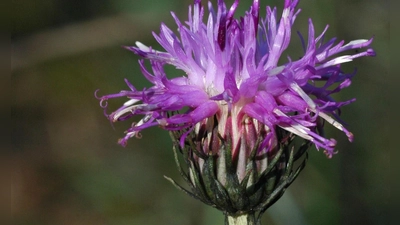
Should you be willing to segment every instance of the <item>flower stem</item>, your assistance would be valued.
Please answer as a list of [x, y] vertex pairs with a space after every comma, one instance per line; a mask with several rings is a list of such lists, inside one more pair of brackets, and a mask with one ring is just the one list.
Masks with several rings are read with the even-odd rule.
[[226, 220], [225, 224], [228, 225], [260, 225], [259, 221], [257, 221], [255, 216], [254, 213], [250, 213], [248, 214], [243, 214], [235, 216], [227, 215], [226, 216]]

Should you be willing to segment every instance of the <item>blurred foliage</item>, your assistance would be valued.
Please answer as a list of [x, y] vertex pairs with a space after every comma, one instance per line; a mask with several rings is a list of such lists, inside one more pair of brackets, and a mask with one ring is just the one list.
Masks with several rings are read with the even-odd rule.
[[[132, 44], [137, 40], [149, 45], [158, 46], [151, 36], [151, 31], [157, 31], [162, 21], [175, 30], [169, 11], [175, 11], [181, 19], [185, 20], [190, 0], [157, 0], [153, 1], [135, 0], [68, 1], [42, 0], [15, 0], [13, 5], [11, 42], [12, 50], [12, 153], [8, 158], [11, 163], [2, 165], [12, 167], [12, 215], [16, 224], [24, 225], [135, 224], [169, 224], [184, 225], [223, 224], [223, 217], [221, 213], [198, 202], [179, 192], [163, 178], [164, 174], [179, 180], [179, 175], [175, 167], [168, 133], [155, 127], [144, 131], [142, 140], [131, 140], [127, 148], [121, 147], [115, 143], [129, 124], [115, 124], [114, 129], [106, 119], [93, 92], [100, 87], [100, 94], [116, 92], [126, 87], [122, 79], [127, 78], [139, 88], [149, 84], [141, 75], [137, 62], [138, 57], [119, 46]], [[355, 103], [343, 109], [343, 117], [356, 137], [354, 143], [348, 143], [345, 136], [340, 132], [328, 126], [327, 134], [338, 140], [339, 153], [332, 159], [327, 159], [322, 152], [311, 149], [309, 164], [284, 197], [264, 215], [263, 224], [273, 225], [300, 224], [308, 225], [363, 224], [380, 225], [388, 223], [385, 213], [388, 209], [389, 192], [388, 185], [389, 150], [395, 149], [390, 140], [396, 140], [390, 127], [398, 107], [394, 92], [398, 77], [388, 74], [389, 24], [387, 16], [388, 5], [387, 1], [357, 0], [310, 0], [299, 3], [302, 10], [294, 28], [307, 35], [307, 18], [312, 17], [318, 34], [327, 23], [331, 24], [327, 36], [347, 40], [375, 37], [373, 45], [379, 57], [359, 59], [343, 68], [350, 72], [357, 66], [358, 73], [349, 89], [336, 96], [340, 99], [358, 98]], [[65, 43], [97, 43], [98, 39], [106, 40], [90, 48], [56, 49], [48, 45], [34, 44], [48, 39], [61, 46], [70, 46]], [[104, 30], [102, 24], [121, 15], [125, 17], [129, 28], [117, 23], [111, 25], [115, 30]], [[298, 37], [295, 33], [287, 55], [295, 55], [300, 53]], [[103, 32], [92, 36], [78, 29], [83, 24], [87, 28]], [[251, 0], [241, 0], [238, 16], [250, 5]], [[282, 8], [283, 1], [260, 1], [263, 8], [268, 3]], [[110, 101], [110, 108], [117, 107], [122, 101]], [[172, 67], [168, 72], [172, 76], [179, 75]], [[120, 30], [133, 33], [132, 37], [120, 36], [127, 35]], [[66, 34], [77, 39], [66, 40]], [[74, 33], [60, 33], [64, 29]], [[14, 64], [21, 59], [24, 63]]]

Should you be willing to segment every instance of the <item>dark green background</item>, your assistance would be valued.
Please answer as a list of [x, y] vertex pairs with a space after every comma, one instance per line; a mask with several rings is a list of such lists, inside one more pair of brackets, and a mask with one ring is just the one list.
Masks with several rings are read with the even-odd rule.
[[[89, 224], [132, 225], [200, 225], [223, 224], [223, 215], [216, 210], [203, 205], [178, 191], [164, 179], [163, 174], [181, 181], [175, 167], [168, 133], [158, 128], [144, 130], [142, 139], [132, 139], [126, 149], [115, 143], [129, 123], [115, 124], [115, 130], [105, 118], [93, 93], [100, 88], [100, 94], [114, 93], [126, 88], [122, 78], [127, 78], [139, 88], [149, 85], [141, 74], [137, 64], [138, 56], [120, 47], [124, 45], [132, 45], [138, 40], [148, 45], [158, 46], [150, 35], [152, 31], [158, 32], [160, 23], [165, 22], [173, 30], [177, 30], [169, 13], [175, 11], [182, 20], [186, 20], [189, 0], [89, 0], [85, 1], [29, 0], [14, 0], [13, 4], [11, 41], [12, 45], [11, 81], [12, 85], [12, 152], [2, 166], [12, 168], [12, 215], [16, 224], [71, 225]], [[355, 134], [355, 141], [349, 144], [344, 134], [330, 126], [326, 126], [328, 135], [338, 140], [339, 154], [328, 160], [322, 152], [311, 149], [309, 164], [282, 199], [263, 216], [263, 225], [322, 225], [387, 224], [386, 212], [389, 208], [389, 151], [394, 149], [394, 134], [389, 130], [394, 121], [395, 105], [394, 90], [399, 78], [389, 75], [389, 39], [388, 2], [367, 0], [305, 0], [300, 2], [301, 12], [293, 29], [307, 35], [307, 18], [313, 18], [317, 34], [321, 32], [326, 24], [331, 24], [327, 38], [336, 36], [340, 40], [350, 41], [354, 39], [375, 37], [373, 45], [378, 57], [359, 59], [342, 67], [349, 73], [357, 67], [358, 71], [351, 87], [336, 95], [337, 99], [345, 100], [354, 97], [358, 98], [356, 102], [342, 109], [342, 118], [349, 124], [348, 128]], [[282, 56], [299, 57], [299, 40], [295, 32], [289, 49]], [[237, 15], [241, 15], [250, 6], [251, 1], [242, 0]], [[266, 4], [277, 5], [281, 13], [283, 1], [260, 1], [263, 9]], [[111, 110], [121, 104], [122, 99], [110, 103]], [[170, 70], [171, 76], [180, 76], [179, 72]]]

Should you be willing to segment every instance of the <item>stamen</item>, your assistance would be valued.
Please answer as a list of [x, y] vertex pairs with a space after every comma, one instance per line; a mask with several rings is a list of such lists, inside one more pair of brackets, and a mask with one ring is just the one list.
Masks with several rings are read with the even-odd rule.
[[148, 104], [137, 104], [139, 105], [135, 105], [128, 107], [124, 108], [118, 111], [117, 110], [113, 116], [112, 114], [112, 121], [115, 122], [123, 115], [129, 112], [133, 114], [134, 114], [134, 111], [138, 108], [143, 107], [141, 106], [145, 106]]
[[[346, 135], [348, 137], [349, 141], [353, 141], [354, 137], [355, 136], [342, 125], [342, 124], [335, 120], [331, 117], [330, 116], [323, 112], [318, 112], [318, 115], [324, 119], [326, 121], [341, 131], [343, 131]], [[317, 110], [315, 109], [311, 109], [309, 110], [317, 114]]]

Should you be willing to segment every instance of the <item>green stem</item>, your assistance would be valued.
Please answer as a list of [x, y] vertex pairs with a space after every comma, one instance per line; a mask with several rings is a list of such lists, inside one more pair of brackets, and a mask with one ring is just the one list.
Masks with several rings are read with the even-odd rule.
[[249, 214], [244, 214], [232, 216], [230, 215], [226, 215], [226, 220], [225, 224], [228, 225], [260, 225], [255, 216], [254, 213], [247, 213]]

